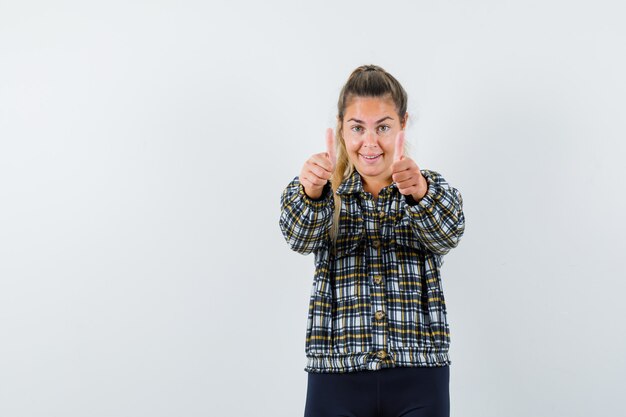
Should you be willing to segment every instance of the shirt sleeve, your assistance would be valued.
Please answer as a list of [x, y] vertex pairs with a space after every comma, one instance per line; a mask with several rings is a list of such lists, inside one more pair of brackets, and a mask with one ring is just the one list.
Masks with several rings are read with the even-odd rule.
[[463, 202], [461, 193], [455, 188], [450, 186], [439, 172], [430, 170], [421, 170], [422, 175], [426, 178], [428, 185], [428, 190], [424, 197], [417, 202], [410, 196], [405, 196], [406, 207], [405, 216], [409, 217], [412, 230], [420, 242], [430, 250], [439, 255], [445, 255], [453, 248], [457, 246], [464, 232], [465, 226], [465, 219], [463, 211]]
[[332, 224], [334, 209], [334, 202], [332, 188], [330, 182], [326, 184], [319, 199], [313, 199], [306, 195], [304, 188], [297, 176], [287, 185], [281, 196], [281, 213], [279, 222], [281, 230], [286, 241], [292, 250], [305, 255], [317, 250], [329, 239], [329, 230]]

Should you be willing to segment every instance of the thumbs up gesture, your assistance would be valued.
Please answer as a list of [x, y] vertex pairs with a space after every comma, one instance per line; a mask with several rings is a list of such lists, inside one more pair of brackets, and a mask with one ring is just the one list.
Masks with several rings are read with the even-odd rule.
[[324, 187], [332, 175], [335, 169], [336, 162], [335, 139], [333, 129], [329, 128], [326, 131], [326, 152], [314, 154], [306, 161], [302, 168], [299, 179], [303, 186], [307, 196], [313, 199], [317, 199], [321, 196]]
[[406, 195], [411, 195], [415, 201], [419, 201], [427, 193], [428, 187], [428, 183], [421, 173], [419, 168], [415, 162], [410, 158], [403, 155], [404, 141], [404, 131], [399, 131], [396, 137], [394, 159], [391, 167], [393, 180], [396, 184], [401, 194]]

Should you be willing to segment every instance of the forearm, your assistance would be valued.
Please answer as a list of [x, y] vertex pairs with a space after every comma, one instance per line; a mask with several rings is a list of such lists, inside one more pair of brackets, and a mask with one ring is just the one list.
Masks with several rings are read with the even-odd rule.
[[465, 226], [465, 219], [463, 211], [463, 202], [461, 193], [456, 189], [448, 184], [442, 176], [433, 171], [424, 171], [428, 184], [428, 191], [417, 203], [410, 195], [406, 199], [407, 204], [405, 215], [409, 217], [413, 232], [419, 241], [432, 252], [444, 255], [457, 246], [464, 232]]
[[320, 247], [327, 241], [334, 210], [334, 202], [330, 183], [325, 187], [321, 196], [317, 199], [313, 199], [306, 194], [302, 185], [296, 176], [289, 184], [281, 195], [281, 213], [279, 223], [284, 237], [291, 249], [302, 254], [308, 254]]

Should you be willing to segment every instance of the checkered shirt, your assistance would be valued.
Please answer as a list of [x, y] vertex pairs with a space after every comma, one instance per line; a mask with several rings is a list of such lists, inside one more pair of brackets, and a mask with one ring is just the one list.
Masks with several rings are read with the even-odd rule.
[[440, 173], [422, 168], [421, 173], [427, 179], [428, 191], [417, 203], [411, 196], [402, 196], [394, 183], [382, 189], [377, 200], [363, 188], [360, 174], [356, 170], [339, 186], [337, 193], [341, 198], [341, 209], [336, 246], [331, 241], [328, 233], [333, 221], [334, 205], [330, 183], [325, 186], [322, 196], [316, 200], [308, 198], [297, 176], [288, 184], [281, 196], [280, 228], [290, 249], [305, 255], [314, 253], [315, 269], [309, 304], [305, 347], [307, 372], [346, 372], [404, 366], [442, 366], [451, 364], [449, 353], [450, 336], [440, 272], [444, 255], [457, 245], [464, 232], [465, 223], [460, 192], [448, 184]]

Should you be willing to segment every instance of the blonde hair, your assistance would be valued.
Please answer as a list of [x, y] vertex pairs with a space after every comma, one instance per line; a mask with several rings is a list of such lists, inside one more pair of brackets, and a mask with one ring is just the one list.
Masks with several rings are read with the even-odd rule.
[[[349, 160], [343, 135], [343, 121], [345, 110], [351, 99], [355, 97], [382, 97], [389, 96], [394, 103], [398, 114], [402, 122], [407, 111], [407, 96], [406, 92], [397, 79], [380, 67], [375, 65], [364, 65], [355, 69], [350, 75], [346, 83], [341, 90], [338, 101], [337, 125], [335, 131], [335, 142], [337, 146], [337, 156], [335, 170], [330, 180], [333, 192], [335, 210], [330, 236], [334, 244], [338, 235], [341, 206], [341, 198], [336, 192], [341, 183], [353, 173], [355, 168]], [[405, 140], [405, 155], [408, 148]]]

